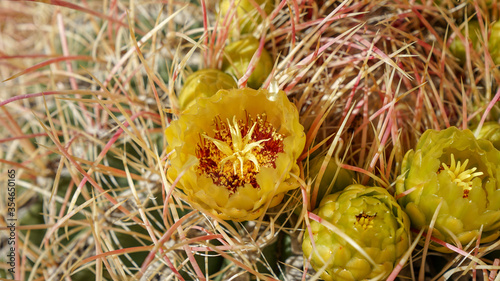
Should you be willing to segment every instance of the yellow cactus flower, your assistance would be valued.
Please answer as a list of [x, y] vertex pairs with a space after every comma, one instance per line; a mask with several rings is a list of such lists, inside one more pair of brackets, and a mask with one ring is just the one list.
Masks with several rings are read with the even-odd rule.
[[[429, 130], [425, 131], [418, 142], [416, 148], [407, 152], [402, 162], [402, 171], [396, 183], [396, 194], [400, 197], [398, 201], [403, 209], [409, 215], [413, 227], [418, 229], [427, 228], [431, 225], [434, 215], [438, 212], [434, 223], [433, 236], [450, 244], [465, 246], [481, 235], [481, 243], [492, 242], [500, 236], [500, 160], [500, 152], [487, 140], [475, 138], [471, 131], [451, 127], [441, 131]], [[444, 253], [452, 250], [437, 244], [431, 243], [430, 248]]]
[[299, 122], [297, 109], [288, 99], [284, 92], [273, 93], [263, 89], [259, 90], [245, 89], [220, 90], [210, 98], [198, 98], [196, 104], [185, 110], [178, 120], [172, 122], [166, 131], [168, 150], [173, 152], [170, 158], [171, 166], [167, 172], [168, 178], [173, 182], [179, 177], [177, 186], [185, 193], [194, 207], [203, 209], [224, 220], [244, 221], [258, 218], [267, 208], [279, 204], [287, 191], [298, 187], [298, 182], [291, 174], [299, 175], [297, 160], [305, 145], [305, 132]]

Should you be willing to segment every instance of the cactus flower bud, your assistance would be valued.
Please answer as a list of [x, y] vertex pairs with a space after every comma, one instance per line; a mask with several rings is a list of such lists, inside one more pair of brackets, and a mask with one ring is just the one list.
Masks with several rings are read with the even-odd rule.
[[[223, 70], [235, 76], [240, 79], [246, 72], [253, 56], [259, 47], [259, 41], [252, 37], [250, 37], [245, 39], [234, 42], [225, 47], [225, 52], [229, 58], [224, 60], [223, 66]], [[262, 85], [271, 72], [273, 67], [273, 61], [268, 51], [263, 49], [260, 57], [256, 64], [253, 72], [247, 82], [248, 87], [256, 89], [262, 86]]]
[[348, 186], [345, 190], [325, 197], [314, 213], [337, 228], [350, 238], [350, 243], [341, 237], [337, 232], [319, 222], [311, 221], [312, 238], [314, 242], [314, 247], [308, 231], [304, 233], [303, 248], [305, 258], [311, 258], [311, 266], [317, 270], [327, 266], [321, 276], [325, 280], [363, 280], [375, 278], [380, 280], [388, 276], [396, 264], [409, 247], [409, 219], [399, 206], [396, 201], [385, 189], [378, 187], [367, 187], [357, 184]]
[[213, 69], [202, 69], [191, 74], [186, 80], [182, 88], [178, 98], [180, 107], [181, 109], [185, 109], [196, 102], [194, 101], [200, 97], [212, 97], [219, 89], [230, 89], [237, 88], [237, 83], [231, 76], [219, 70]]

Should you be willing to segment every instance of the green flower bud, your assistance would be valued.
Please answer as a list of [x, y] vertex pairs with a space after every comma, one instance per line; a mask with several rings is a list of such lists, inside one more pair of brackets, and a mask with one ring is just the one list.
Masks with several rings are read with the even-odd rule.
[[378, 187], [366, 187], [357, 184], [349, 186], [343, 191], [325, 197], [322, 201], [319, 208], [313, 212], [321, 218], [334, 226], [350, 238], [350, 242], [339, 236], [338, 231], [334, 231], [323, 224], [315, 221], [311, 221], [311, 228], [315, 246], [313, 246], [309, 232], [305, 232], [302, 248], [306, 259], [311, 257], [311, 264], [314, 269], [318, 270], [326, 265], [326, 269], [320, 276], [325, 280], [363, 280], [373, 278], [381, 279], [387, 277], [392, 271], [396, 264], [409, 247], [409, 220], [407, 216], [401, 209], [394, 198], [385, 189]]
[[[318, 206], [320, 201], [325, 195], [337, 192], [342, 190], [346, 187], [353, 183], [353, 173], [349, 170], [343, 169], [339, 167], [336, 163], [335, 159], [332, 157], [328, 163], [325, 170], [320, 182], [318, 191], [316, 199], [316, 206]], [[326, 156], [317, 156], [310, 161], [309, 178], [315, 178], [319, 176], [320, 170]], [[312, 185], [311, 192], [316, 184], [316, 180]]]
[[491, 28], [489, 41], [488, 45], [490, 54], [492, 58], [496, 65], [500, 65], [500, 21], [498, 21], [494, 24], [493, 24]]
[[195, 103], [196, 99], [200, 97], [212, 97], [219, 89], [230, 89], [237, 88], [237, 83], [231, 76], [219, 70], [213, 69], [202, 69], [191, 74], [186, 80], [178, 98], [180, 107], [181, 109], [185, 109]]
[[[248, 37], [248, 38], [234, 42], [225, 47], [225, 52], [228, 58], [224, 58], [223, 70], [235, 76], [239, 79], [245, 74], [252, 58], [259, 46], [259, 41], [252, 37]], [[267, 50], [263, 49], [260, 57], [256, 64], [255, 68], [252, 74], [249, 78], [247, 84], [250, 88], [259, 89], [271, 72], [273, 67], [273, 61], [271, 56]]]
[[[455, 127], [451, 127], [442, 131], [428, 130], [421, 136], [415, 150], [410, 150], [405, 156], [402, 163], [402, 170], [396, 184], [396, 194], [403, 196], [398, 201], [409, 216], [413, 227], [420, 229], [429, 227], [439, 204], [441, 206], [431, 235], [451, 244], [464, 246], [478, 237], [481, 231], [481, 242], [489, 242], [499, 237], [500, 233], [500, 152], [494, 148], [490, 141], [475, 138], [470, 130], [460, 130]], [[447, 248], [431, 243], [430, 247], [439, 251], [448, 252]]]
[[[468, 39], [472, 44], [472, 48], [477, 50], [480, 48], [478, 35], [480, 31], [479, 23], [476, 21], [470, 21], [466, 24], [468, 24]], [[452, 42], [450, 46], [450, 50], [453, 55], [458, 58], [461, 62], [465, 62], [466, 58], [466, 49], [461, 39], [457, 35]], [[465, 36], [465, 29], [463, 29], [461, 34]]]
[[[233, 8], [234, 10], [236, 6], [235, 20], [239, 25], [239, 30], [242, 34], [251, 33], [262, 21], [262, 16], [252, 4], [249, 0], [234, 0]], [[268, 16], [273, 10], [273, 0], [254, 0], [262, 9]], [[221, 0], [219, 3], [219, 7], [222, 18], [226, 16], [230, 7], [232, 0]]]
[[500, 150], [500, 124], [496, 122], [488, 122], [484, 123], [477, 137], [479, 139], [485, 139], [490, 141], [497, 150]]
[[[495, 64], [500, 64], [500, 21], [498, 21], [491, 26], [490, 32], [490, 36], [488, 42], [488, 46], [489, 52]], [[472, 47], [477, 51], [481, 51], [481, 46], [479, 38], [480, 28], [478, 21], [469, 21], [468, 24], [468, 39], [472, 43]], [[455, 37], [450, 46], [450, 50], [452, 54], [456, 56], [461, 62], [464, 62], [466, 58], [466, 51], [465, 47], [459, 37]], [[465, 35], [465, 30], [466, 29], [462, 30], [462, 34]]]

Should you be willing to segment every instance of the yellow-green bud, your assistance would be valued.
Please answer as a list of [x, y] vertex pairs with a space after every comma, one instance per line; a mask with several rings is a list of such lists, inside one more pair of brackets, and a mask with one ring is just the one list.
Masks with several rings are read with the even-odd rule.
[[489, 42], [489, 46], [488, 44], [490, 54], [492, 58], [496, 65], [500, 65], [500, 21], [497, 21], [496, 23], [492, 25], [490, 35]]
[[485, 139], [490, 141], [497, 150], [500, 150], [500, 124], [496, 122], [487, 122], [483, 124], [483, 125], [477, 136], [478, 139]]
[[[223, 66], [223, 70], [235, 76], [240, 79], [246, 72], [253, 56], [259, 47], [259, 41], [251, 36], [247, 38], [234, 42], [225, 47], [225, 52], [227, 56], [224, 60]], [[247, 82], [248, 87], [256, 89], [260, 88], [272, 71], [273, 63], [272, 58], [267, 50], [263, 49], [260, 57], [256, 64], [255, 68], [252, 74], [249, 78]]]
[[[500, 21], [497, 22], [491, 26], [490, 32], [490, 36], [488, 42], [488, 46], [489, 52], [495, 64], [500, 64]], [[473, 21], [468, 22], [468, 39], [472, 43], [472, 47], [477, 51], [481, 51], [481, 47], [480, 42], [483, 40], [479, 40], [480, 32], [480, 27], [478, 21]], [[457, 35], [454, 39], [450, 46], [450, 51], [462, 62], [464, 62], [466, 58], [466, 51], [465, 47], [459, 37]], [[465, 37], [465, 29], [463, 29], [462, 33]]]
[[[252, 3], [248, 0], [234, 0], [232, 12], [236, 7], [236, 11], [234, 21], [239, 24], [239, 30], [242, 34], [251, 33], [262, 21], [262, 17]], [[268, 16], [273, 10], [273, 0], [254, 0], [262, 9]], [[228, 13], [232, 0], [221, 0], [219, 3], [219, 7], [222, 19]]]
[[219, 70], [213, 69], [202, 69], [191, 74], [186, 80], [178, 98], [180, 107], [183, 110], [195, 103], [196, 99], [200, 97], [212, 97], [219, 89], [230, 89], [237, 88], [237, 83], [231, 76]]
[[[461, 39], [457, 35], [452, 42], [450, 46], [450, 50], [453, 55], [458, 58], [461, 62], [465, 62], [466, 58], [466, 49]], [[478, 50], [480, 47], [478, 38], [478, 34], [480, 31], [479, 23], [476, 21], [468, 21], [468, 38], [465, 39], [469, 40], [472, 44], [472, 48]], [[465, 36], [465, 29], [463, 29], [461, 34]]]

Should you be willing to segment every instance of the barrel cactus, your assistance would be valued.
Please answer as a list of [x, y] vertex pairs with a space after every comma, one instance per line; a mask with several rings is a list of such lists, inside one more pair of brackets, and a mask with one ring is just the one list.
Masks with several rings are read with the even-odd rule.
[[[477, 20], [474, 20], [467, 22], [468, 37], [464, 38], [471, 44], [471, 48], [478, 50], [480, 48], [479, 37], [480, 28], [479, 24]], [[465, 62], [466, 56], [466, 49], [463, 42], [458, 35], [456, 36], [450, 45], [450, 49], [453, 55], [458, 58], [461, 62]], [[465, 36], [466, 34], [465, 27], [461, 33]]]

